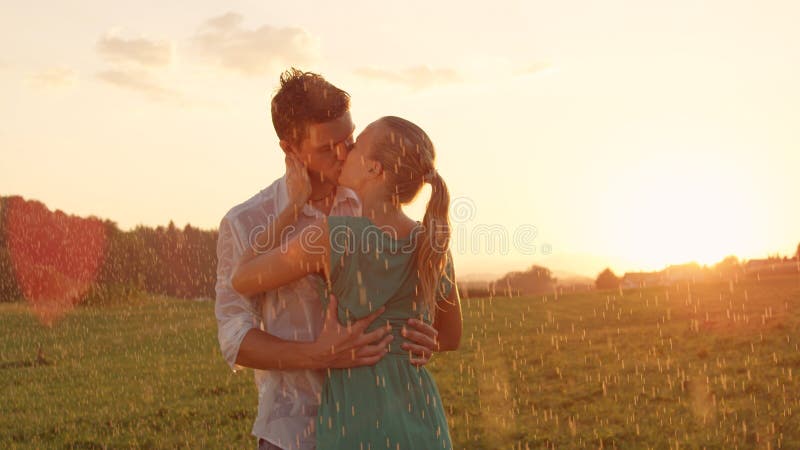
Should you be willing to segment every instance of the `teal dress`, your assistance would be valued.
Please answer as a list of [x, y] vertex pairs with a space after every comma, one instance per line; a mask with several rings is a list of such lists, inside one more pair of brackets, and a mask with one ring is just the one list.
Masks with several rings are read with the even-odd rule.
[[[326, 373], [316, 427], [318, 449], [373, 449], [407, 450], [416, 449], [451, 449], [452, 445], [442, 403], [436, 384], [427, 369], [410, 365], [408, 352], [403, 350], [401, 330], [408, 318], [415, 317], [430, 323], [430, 319], [416, 295], [417, 269], [414, 252], [415, 239], [392, 239], [365, 217], [329, 217], [328, 221], [331, 240], [331, 278], [330, 289], [339, 301], [338, 312], [339, 321], [344, 325], [365, 316], [383, 305], [387, 309], [368, 327], [369, 331], [390, 323], [394, 337], [387, 355], [374, 365], [349, 369], [330, 369]], [[453, 273], [452, 260], [448, 252], [447, 277], [443, 277], [438, 300], [444, 299], [452, 288]], [[328, 304], [328, 295], [322, 295], [324, 306]]]

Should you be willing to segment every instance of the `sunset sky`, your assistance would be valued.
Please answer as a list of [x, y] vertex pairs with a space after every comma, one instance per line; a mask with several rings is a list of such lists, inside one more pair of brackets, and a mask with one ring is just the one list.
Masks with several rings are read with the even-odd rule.
[[[283, 159], [269, 117], [268, 104], [282, 70], [291, 66], [317, 71], [352, 95], [352, 112], [358, 131], [380, 115], [399, 115], [422, 125], [437, 146], [439, 168], [453, 196], [456, 261], [460, 277], [493, 276], [539, 263], [554, 270], [594, 276], [607, 265], [620, 273], [692, 261], [711, 264], [732, 253], [744, 258], [793, 253], [800, 239], [800, 56], [799, 1], [494, 1], [468, 7], [466, 2], [278, 2], [34, 1], [0, 4], [0, 195], [21, 195], [69, 213], [110, 218], [126, 230], [138, 224], [216, 227], [227, 210], [283, 174]], [[487, 248], [486, 235], [508, 238], [508, 248]]]

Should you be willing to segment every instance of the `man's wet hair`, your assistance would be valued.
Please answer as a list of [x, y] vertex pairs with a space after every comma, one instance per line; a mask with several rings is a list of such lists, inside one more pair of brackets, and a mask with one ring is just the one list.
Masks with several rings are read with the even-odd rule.
[[302, 71], [293, 67], [280, 75], [280, 87], [274, 96], [271, 103], [271, 114], [274, 127], [279, 138], [294, 144], [299, 144], [308, 134], [308, 127], [313, 124], [323, 123], [339, 118], [349, 110], [350, 104], [350, 95], [327, 81], [324, 77], [315, 73]]

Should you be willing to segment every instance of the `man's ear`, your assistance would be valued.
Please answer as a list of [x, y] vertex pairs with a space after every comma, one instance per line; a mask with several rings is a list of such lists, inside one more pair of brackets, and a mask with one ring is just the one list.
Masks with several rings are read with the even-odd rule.
[[294, 154], [295, 156], [299, 156], [297, 151], [294, 146], [287, 141], [282, 139], [279, 142], [279, 144], [284, 153], [289, 154]]

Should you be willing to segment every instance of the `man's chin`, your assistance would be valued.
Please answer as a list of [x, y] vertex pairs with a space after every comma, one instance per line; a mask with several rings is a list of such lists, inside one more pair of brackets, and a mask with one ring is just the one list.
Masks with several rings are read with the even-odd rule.
[[338, 179], [340, 175], [340, 171], [335, 172], [325, 173], [323, 172], [309, 173], [309, 176], [313, 178], [313, 179], [322, 183], [333, 184], [338, 185]]
[[331, 183], [336, 185], [340, 185], [341, 171], [342, 170], [339, 170], [329, 175], [324, 177], [325, 180]]

